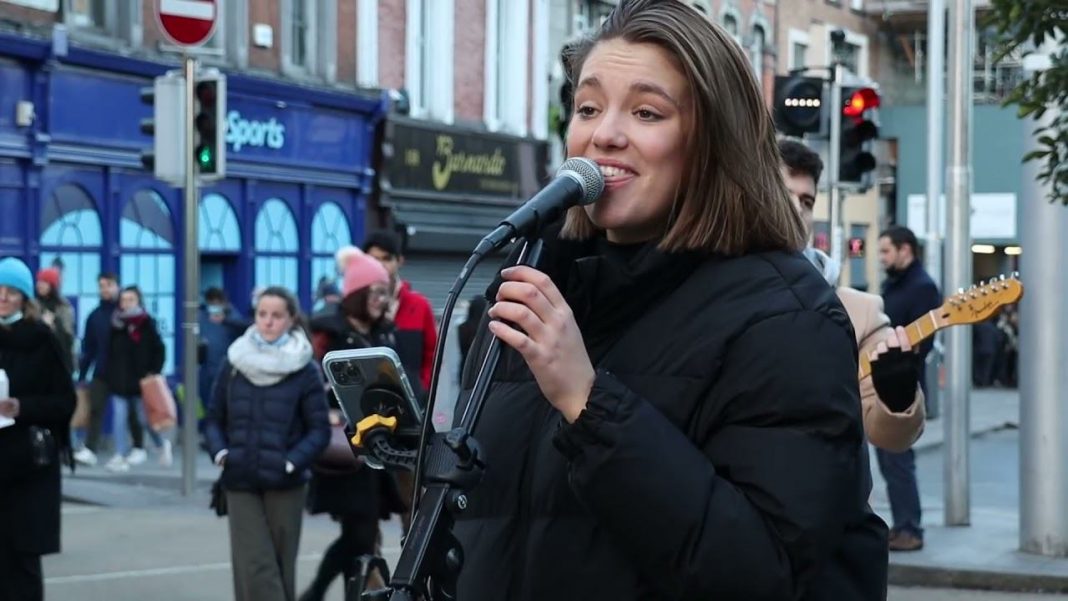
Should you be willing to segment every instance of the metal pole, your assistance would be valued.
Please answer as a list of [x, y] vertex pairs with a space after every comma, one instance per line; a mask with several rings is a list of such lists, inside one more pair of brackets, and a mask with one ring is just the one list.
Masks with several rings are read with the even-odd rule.
[[927, 224], [925, 257], [927, 272], [941, 289], [943, 283], [941, 220], [943, 183], [942, 182], [944, 130], [943, 112], [945, 85], [943, 74], [944, 70], [944, 54], [945, 0], [930, 0], [928, 17], [927, 48], [927, 159]]
[[[952, 0], [950, 13], [949, 80], [947, 102], [949, 109], [949, 158], [946, 176], [948, 209], [947, 220], [945, 287], [950, 290], [970, 287], [972, 280], [970, 237], [970, 201], [972, 178], [970, 153], [972, 92], [972, 41], [974, 25], [974, 13], [971, 0]], [[971, 328], [955, 327], [947, 331], [947, 380], [944, 416], [944, 511], [946, 526], [970, 525], [970, 489], [969, 441], [970, 433], [969, 401], [971, 382]]]
[[195, 58], [186, 55], [184, 62], [185, 98], [185, 140], [184, 222], [185, 226], [184, 255], [185, 279], [184, 285], [183, 354], [183, 384], [184, 388], [182, 468], [182, 495], [191, 496], [195, 489], [195, 470], [198, 441], [196, 410], [198, 396], [197, 349], [199, 338], [198, 316], [199, 258], [197, 245], [198, 197], [196, 174], [192, 144], [194, 137], [194, 94], [197, 63]]
[[[1033, 161], [1023, 164], [1020, 205], [1022, 209], [1020, 238], [1026, 250], [1021, 257], [1021, 271], [1026, 277], [1026, 290], [1020, 311], [1020, 352], [1018, 360], [1020, 377], [1020, 547], [1022, 551], [1054, 556], [1068, 556], [1068, 445], [1068, 407], [1065, 403], [1068, 386], [1068, 370], [1064, 369], [1064, 357], [1068, 357], [1068, 339], [1064, 335], [1068, 322], [1062, 299], [1068, 298], [1068, 273], [1062, 263], [1068, 251], [1068, 208], [1045, 200], [1048, 188], [1036, 180], [1041, 164]], [[1025, 152], [1039, 147], [1033, 135], [1034, 123], [1022, 120], [1020, 127], [1026, 141], [1023, 146]], [[1062, 109], [1050, 104], [1040, 121], [1049, 126]], [[1057, 44], [1046, 45], [1046, 52], [1052, 54]]]
[[830, 255], [832, 259], [840, 264], [842, 260], [842, 218], [841, 195], [839, 187], [841, 120], [843, 104], [841, 87], [842, 73], [842, 65], [836, 59], [831, 70], [830, 93], [830, 124], [827, 173], [829, 206], [830, 246]]
[[[943, 288], [942, 233], [944, 208], [943, 189], [944, 100], [945, 94], [944, 64], [945, 34], [945, 0], [930, 0], [928, 16], [927, 50], [927, 206], [925, 260], [927, 271], [939, 288]], [[939, 375], [942, 362], [942, 334], [937, 334], [935, 347], [927, 357], [927, 383], [925, 404], [929, 418], [938, 418], [941, 414], [941, 401], [942, 393]]]

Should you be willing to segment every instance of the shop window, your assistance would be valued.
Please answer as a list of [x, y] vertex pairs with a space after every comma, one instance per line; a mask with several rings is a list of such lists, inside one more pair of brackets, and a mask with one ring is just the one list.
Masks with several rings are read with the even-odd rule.
[[339, 281], [334, 255], [337, 250], [343, 246], [351, 244], [351, 232], [345, 215], [340, 206], [333, 202], [326, 202], [321, 205], [312, 221], [311, 232], [312, 255], [310, 288], [313, 294], [313, 300], [316, 310], [320, 305], [320, 299], [314, 298], [318, 285], [322, 279]]
[[42, 207], [40, 240], [41, 250], [40, 261], [42, 266], [52, 266], [60, 268], [62, 275], [61, 291], [72, 303], [76, 315], [77, 335], [79, 341], [84, 335], [84, 328], [87, 315], [99, 304], [98, 277], [101, 271], [102, 231], [100, 218], [93, 201], [84, 189], [76, 185], [66, 184], [55, 189]]
[[173, 374], [176, 356], [175, 343], [175, 321], [177, 316], [176, 291], [177, 272], [175, 254], [175, 232], [171, 213], [160, 195], [152, 189], [138, 190], [124, 207], [120, 221], [120, 282], [122, 286], [137, 285], [142, 293], [146, 311], [156, 320], [166, 351], [164, 374]]
[[199, 207], [198, 247], [201, 251], [212, 252], [239, 252], [241, 248], [241, 234], [236, 215], [230, 203], [224, 196], [214, 193], [204, 195], [200, 202]]
[[255, 224], [255, 249], [256, 253], [254, 286], [284, 286], [296, 295], [298, 289], [297, 258], [299, 243], [296, 223], [293, 214], [281, 199], [273, 198], [266, 201], [257, 216]]

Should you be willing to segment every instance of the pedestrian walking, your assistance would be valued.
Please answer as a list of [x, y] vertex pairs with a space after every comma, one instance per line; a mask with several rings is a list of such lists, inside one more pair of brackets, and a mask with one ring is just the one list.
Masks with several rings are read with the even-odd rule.
[[[143, 437], [147, 424], [141, 394], [141, 380], [149, 375], [161, 374], [165, 358], [165, 348], [155, 320], [146, 312], [141, 291], [134, 285], [121, 290], [119, 306], [112, 317], [107, 366], [105, 376], [108, 387], [112, 394], [112, 432], [114, 443], [114, 454], [105, 467], [116, 472], [128, 472], [131, 465], [140, 465], [148, 459]], [[161, 465], [170, 466], [173, 462], [171, 441], [164, 435], [148, 427], [150, 436], [160, 452], [159, 459]]]
[[47, 268], [38, 271], [35, 286], [36, 298], [41, 310], [41, 321], [50, 327], [60, 344], [60, 348], [64, 351], [63, 357], [66, 370], [72, 373], [74, 366], [74, 353], [75, 331], [74, 314], [72, 306], [61, 294], [61, 278], [60, 271], [55, 268]]
[[45, 598], [41, 556], [60, 552], [61, 497], [60, 464], [72, 465], [69, 442], [69, 421], [74, 409], [75, 395], [71, 375], [63, 360], [63, 351], [45, 323], [41, 321], [39, 309], [34, 299], [34, 280], [30, 269], [18, 258], [0, 258], [0, 426], [0, 507], [0, 600], [41, 601]]
[[75, 460], [85, 465], [96, 465], [101, 439], [103, 422], [110, 400], [110, 392], [105, 376], [107, 369], [108, 353], [110, 346], [112, 318], [118, 306], [119, 289], [117, 276], [112, 273], [102, 273], [98, 278], [99, 305], [91, 311], [86, 320], [84, 336], [81, 347], [81, 356], [79, 362], [78, 387], [88, 387], [90, 403], [89, 419], [84, 446], [75, 453]]
[[[313, 514], [326, 513], [340, 524], [340, 535], [325, 552], [311, 586], [300, 597], [300, 601], [320, 601], [337, 575], [343, 574], [347, 582], [354, 575], [358, 557], [376, 554], [376, 544], [379, 534], [379, 520], [407, 509], [398, 494], [393, 478], [388, 472], [364, 467], [350, 473], [314, 471], [309, 490], [309, 509]], [[395, 348], [396, 344], [393, 325], [384, 317], [389, 298], [389, 274], [380, 262], [356, 249], [356, 254], [348, 258], [343, 283], [343, 296], [338, 313], [323, 316], [313, 321], [311, 330], [322, 339], [324, 352], [380, 346]], [[330, 394], [333, 411], [339, 410], [336, 399]]]
[[226, 496], [235, 597], [236, 601], [293, 601], [296, 596], [296, 567], [309, 467], [327, 445], [330, 437], [322, 377], [313, 359], [311, 345], [304, 330], [297, 300], [291, 292], [281, 287], [267, 287], [258, 294], [254, 312], [254, 324], [230, 346], [219, 373], [205, 428], [208, 449], [215, 463], [223, 467], [221, 482]]

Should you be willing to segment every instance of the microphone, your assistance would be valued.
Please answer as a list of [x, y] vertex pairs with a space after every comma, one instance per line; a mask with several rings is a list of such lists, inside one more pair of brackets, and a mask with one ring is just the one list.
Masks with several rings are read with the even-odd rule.
[[591, 204], [600, 197], [604, 189], [604, 178], [598, 165], [592, 160], [582, 157], [575, 157], [567, 160], [561, 165], [552, 181], [508, 217], [478, 244], [473, 254], [481, 256], [505, 246], [516, 237], [525, 236], [535, 233], [573, 206]]

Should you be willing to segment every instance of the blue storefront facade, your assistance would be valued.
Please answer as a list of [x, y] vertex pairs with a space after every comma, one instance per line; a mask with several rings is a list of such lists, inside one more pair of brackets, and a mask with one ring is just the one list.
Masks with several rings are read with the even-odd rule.
[[[158, 319], [168, 348], [167, 373], [174, 373], [175, 357], [179, 357], [184, 228], [181, 191], [158, 181], [141, 167], [140, 152], [152, 143], [139, 129], [140, 119], [151, 116], [151, 107], [141, 104], [138, 91], [171, 66], [73, 46], [64, 48], [47, 40], [0, 34], [0, 256], [20, 256], [34, 269], [60, 263], [63, 269], [63, 293], [74, 303], [81, 337], [85, 317], [98, 304], [97, 277], [101, 272], [117, 272], [121, 285], [138, 285], [144, 293], [148, 310]], [[375, 131], [387, 108], [383, 96], [310, 88], [278, 80], [230, 74], [228, 78], [227, 178], [201, 189], [198, 232], [201, 257], [201, 292], [210, 285], [222, 287], [239, 310], [246, 311], [254, 287], [280, 284], [296, 291], [305, 309], [311, 306], [318, 278], [333, 275], [333, 252], [340, 246], [362, 240], [367, 199], [374, 182]]]

